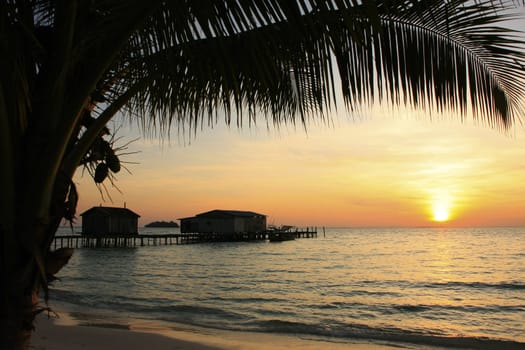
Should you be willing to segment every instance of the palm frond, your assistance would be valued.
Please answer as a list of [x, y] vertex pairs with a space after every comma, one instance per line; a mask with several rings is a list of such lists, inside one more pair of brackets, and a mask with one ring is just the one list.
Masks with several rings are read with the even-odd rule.
[[129, 78], [147, 81], [147, 88], [137, 93], [127, 106], [129, 113], [144, 116], [143, 125], [146, 130], [154, 126], [168, 129], [172, 123], [192, 129], [204, 123], [214, 123], [220, 110], [225, 112], [227, 124], [233, 121], [242, 126], [244, 113], [253, 121], [257, 112], [265, 114], [274, 124], [304, 122], [313, 115], [325, 119], [338, 97], [333, 76], [339, 73], [342, 83], [342, 93], [348, 108], [353, 109], [376, 100], [442, 110], [449, 107], [465, 114], [470, 107], [475, 114], [495, 125], [510, 125], [513, 119], [524, 114], [520, 91], [524, 76], [524, 56], [520, 47], [523, 43], [513, 32], [497, 25], [508, 18], [499, 2], [489, 1], [383, 1], [358, 3], [350, 1], [329, 3], [322, 1], [288, 3], [261, 1], [223, 1], [210, 4], [168, 2], [131, 40], [124, 54], [128, 76], [113, 87], [116, 94], [129, 84]]
[[[514, 118], [523, 114], [523, 101], [519, 92], [525, 80], [524, 68], [523, 39], [511, 35], [518, 34], [496, 25], [510, 17], [501, 13], [502, 8], [494, 5], [492, 1], [476, 2], [455, 1], [453, 2], [438, 2], [435, 7], [423, 10], [407, 11], [403, 16], [385, 17], [374, 53], [378, 59], [376, 72], [380, 75], [379, 79], [385, 81], [391, 97], [400, 91], [409, 96], [413, 104], [426, 107], [436, 105], [439, 110], [449, 107], [465, 112], [470, 103], [475, 115], [486, 119], [493, 125], [500, 123], [507, 126], [511, 124]], [[361, 47], [362, 50], [373, 49]]]
[[[355, 17], [365, 17], [365, 7], [349, 2], [353, 9], [348, 14], [326, 7], [325, 2], [287, 3], [272, 1], [241, 2], [225, 1], [229, 5], [211, 9], [192, 12], [197, 7], [174, 5], [164, 8], [163, 16], [155, 16], [155, 21], [131, 40], [129, 49], [132, 57], [140, 58], [128, 68], [136, 70], [133, 74], [151, 80], [149, 86], [128, 105], [129, 110], [141, 115], [149, 115], [143, 120], [150, 125], [169, 125], [173, 120], [183, 125], [187, 122], [190, 128], [200, 125], [207, 119], [210, 124], [216, 119], [218, 109], [225, 111], [227, 122], [231, 122], [232, 115], [237, 115], [237, 124], [243, 124], [242, 114], [247, 111], [250, 121], [254, 120], [257, 111], [264, 113], [276, 124], [283, 122], [295, 122], [298, 117], [304, 122], [312, 113], [324, 118], [336, 96], [329, 36], [326, 26], [328, 21], [342, 21], [350, 25]], [[348, 29], [347, 34], [361, 41], [363, 33]], [[161, 29], [167, 27], [168, 35]]]

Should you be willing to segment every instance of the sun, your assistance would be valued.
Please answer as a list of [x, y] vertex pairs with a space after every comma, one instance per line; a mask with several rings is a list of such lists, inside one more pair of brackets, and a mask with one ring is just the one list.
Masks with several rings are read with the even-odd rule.
[[450, 218], [450, 200], [438, 199], [434, 201], [432, 207], [432, 220], [436, 222], [444, 222], [449, 220]]
[[454, 219], [456, 215], [455, 211], [454, 198], [450, 190], [446, 189], [439, 188], [429, 189], [430, 194], [428, 204], [428, 220], [438, 223], [444, 223]]
[[444, 222], [448, 220], [450, 215], [448, 209], [443, 207], [435, 207], [433, 211], [433, 217], [434, 221], [439, 222]]

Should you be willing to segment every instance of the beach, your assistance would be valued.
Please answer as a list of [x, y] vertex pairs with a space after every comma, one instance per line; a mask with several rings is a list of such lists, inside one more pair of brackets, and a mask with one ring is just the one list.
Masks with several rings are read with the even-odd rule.
[[111, 324], [91, 323], [87, 320], [79, 322], [61, 311], [59, 319], [43, 315], [37, 316], [36, 329], [32, 336], [31, 349], [38, 350], [84, 350], [88, 349], [105, 350], [123, 349], [130, 350], [148, 349], [163, 350], [215, 350], [238, 349], [254, 350], [273, 349], [292, 349], [373, 350], [415, 349], [417, 347], [375, 343], [364, 341], [336, 343], [323, 340], [307, 339], [295, 336], [246, 332], [231, 332], [198, 328], [192, 328], [169, 329], [149, 324]]

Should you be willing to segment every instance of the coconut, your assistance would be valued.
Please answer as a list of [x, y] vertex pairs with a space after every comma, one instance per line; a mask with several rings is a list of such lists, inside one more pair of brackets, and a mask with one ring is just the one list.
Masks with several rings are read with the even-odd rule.
[[107, 156], [105, 160], [108, 167], [113, 173], [117, 173], [120, 171], [121, 167], [119, 159], [114, 153], [113, 153], [105, 155]]
[[101, 183], [105, 180], [108, 175], [108, 166], [104, 163], [99, 163], [95, 169], [94, 180], [97, 183]]

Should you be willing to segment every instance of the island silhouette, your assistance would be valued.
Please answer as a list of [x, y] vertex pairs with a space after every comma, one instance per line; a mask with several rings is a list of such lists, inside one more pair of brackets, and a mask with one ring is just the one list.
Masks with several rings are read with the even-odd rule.
[[179, 224], [173, 221], [154, 221], [143, 226], [146, 227], [154, 227], [152, 228], [159, 227], [172, 227], [178, 228], [179, 226]]

